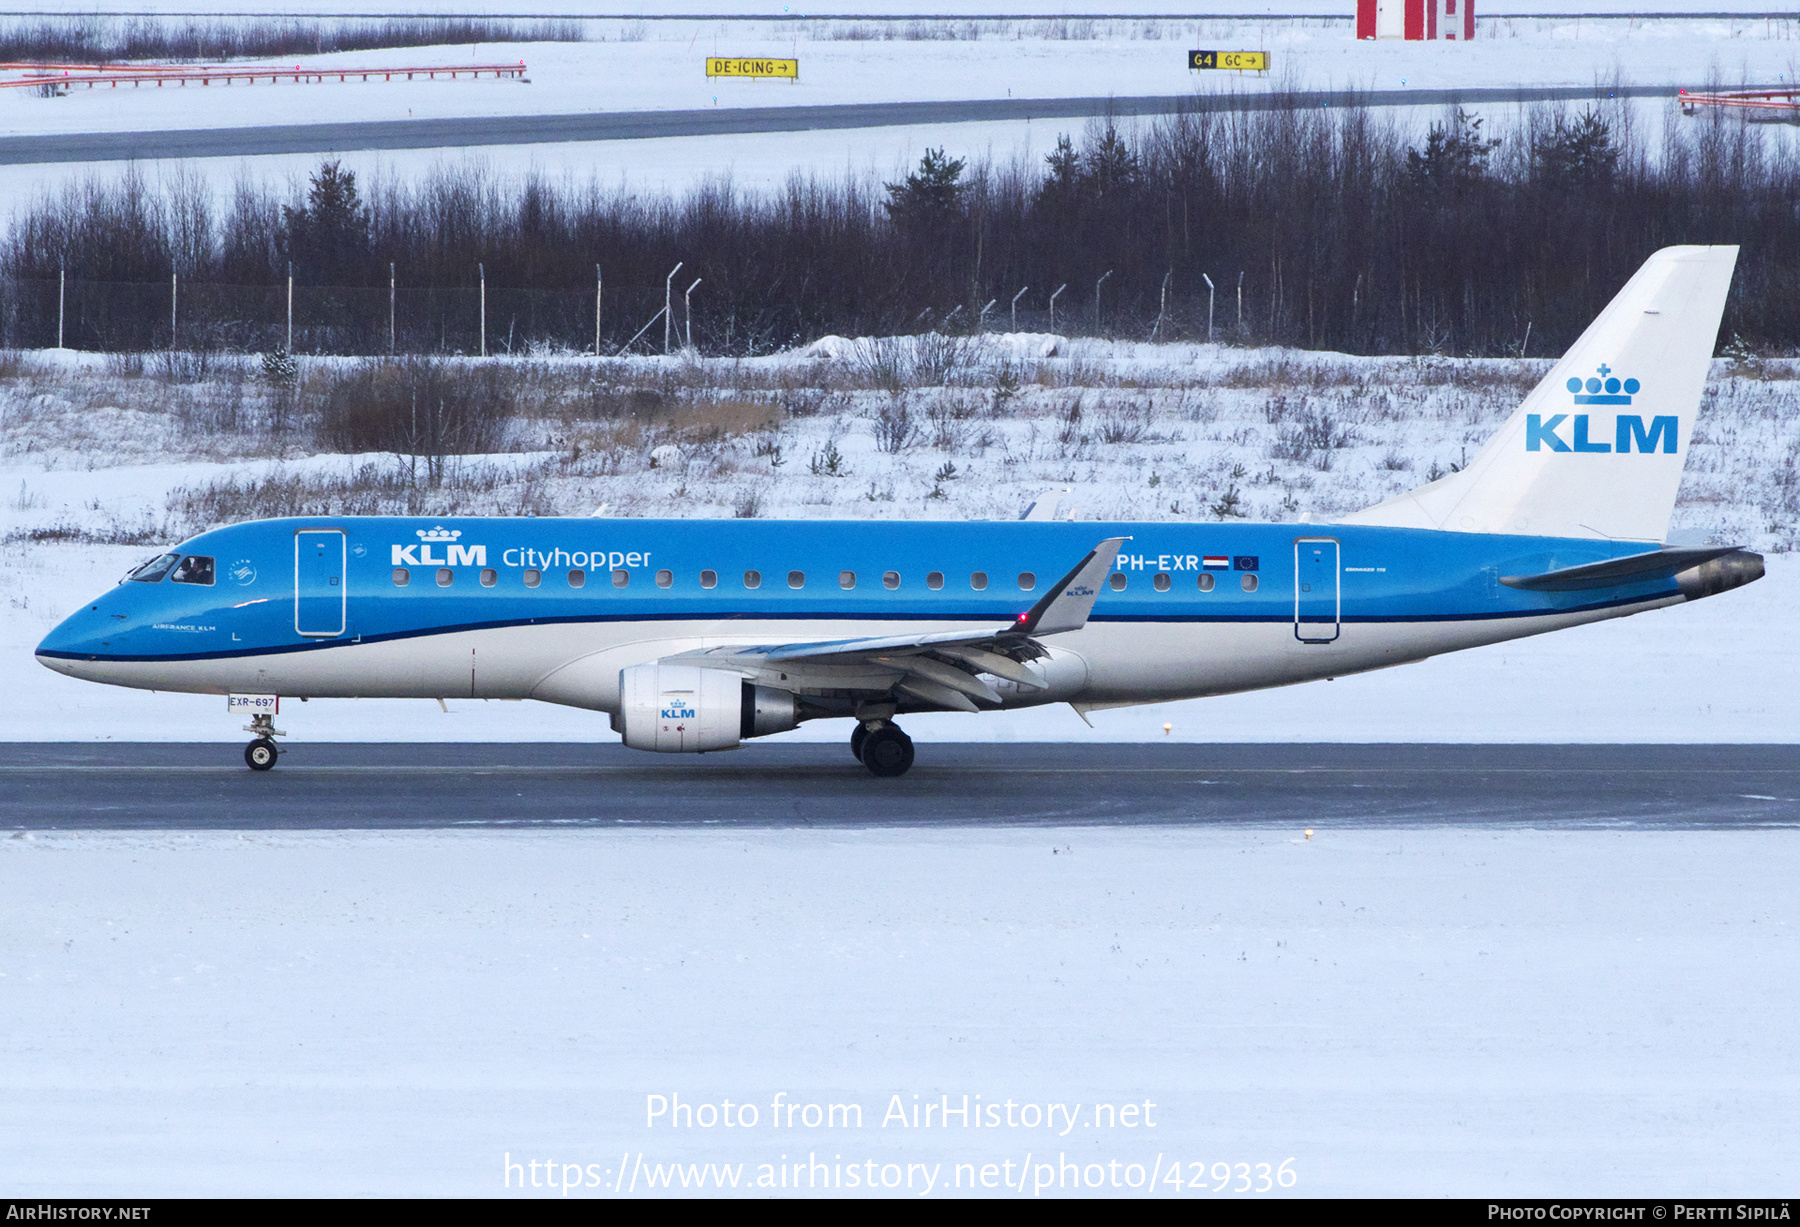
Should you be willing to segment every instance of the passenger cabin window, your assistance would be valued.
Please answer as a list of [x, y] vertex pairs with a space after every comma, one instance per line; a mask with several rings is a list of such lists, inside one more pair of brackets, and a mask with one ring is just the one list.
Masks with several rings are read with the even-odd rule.
[[170, 575], [170, 582], [213, 586], [215, 578], [215, 559], [210, 556], [189, 555], [183, 558]]
[[701, 570], [699, 578], [700, 586], [704, 589], [711, 589], [716, 587], [718, 581], [718, 577], [716, 571], [710, 570]]
[[151, 559], [127, 575], [127, 579], [138, 582], [153, 583], [160, 581], [181, 557], [178, 553], [168, 553]]
[[744, 586], [748, 589], [755, 589], [759, 588], [762, 581], [760, 571], [748, 570], [744, 573]]
[[612, 583], [615, 588], [623, 588], [628, 586], [630, 579], [630, 575], [628, 571], [624, 569], [616, 569], [612, 571]]
[[568, 573], [568, 583], [571, 588], [582, 588], [585, 584], [586, 575], [584, 570], [580, 569], [571, 569]]
[[1169, 574], [1165, 573], [1157, 573], [1153, 579], [1153, 585], [1156, 591], [1161, 592], [1169, 591], [1171, 586], [1171, 578]]
[[1036, 581], [1035, 573], [1025, 572], [1018, 575], [1018, 586], [1023, 591], [1031, 591], [1035, 589]]
[[790, 589], [800, 589], [804, 587], [805, 581], [805, 576], [803, 572], [799, 571], [790, 571], [787, 576], [787, 583]]
[[406, 587], [410, 582], [410, 572], [408, 568], [402, 567], [398, 567], [393, 570], [392, 577], [394, 585], [398, 587]]
[[448, 587], [452, 585], [454, 581], [454, 571], [448, 567], [438, 568], [436, 575], [436, 582], [439, 587]]
[[845, 570], [839, 573], [839, 583], [841, 588], [847, 590], [855, 589], [856, 583], [856, 576], [854, 571]]
[[522, 574], [523, 584], [529, 588], [535, 588], [541, 585], [542, 579], [542, 572], [537, 569], [525, 569]]
[[1197, 578], [1197, 582], [1198, 590], [1204, 592], [1211, 592], [1214, 588], [1216, 583], [1215, 576], [1210, 573], [1200, 573]]
[[658, 587], [666, 589], [672, 586], [672, 571], [666, 570], [659, 570], [656, 574], [655, 581]]
[[497, 583], [497, 571], [490, 568], [486, 568], [480, 571], [479, 581], [482, 586], [487, 587], [494, 587]]
[[892, 590], [896, 590], [900, 587], [901, 581], [900, 573], [893, 571], [884, 572], [883, 579], [883, 584], [886, 589]]
[[1252, 573], [1246, 573], [1242, 575], [1240, 583], [1244, 592], [1249, 593], [1255, 592], [1258, 587], [1258, 578], [1256, 574]]
[[929, 572], [926, 580], [928, 588], [935, 591], [942, 589], [944, 582], [944, 577], [942, 572]]
[[982, 572], [973, 572], [970, 578], [970, 584], [973, 589], [978, 591], [987, 589], [988, 584], [988, 577], [986, 573]]
[[1127, 585], [1127, 578], [1123, 573], [1117, 572], [1113, 572], [1109, 578], [1109, 585], [1113, 591], [1121, 591], [1125, 589]]

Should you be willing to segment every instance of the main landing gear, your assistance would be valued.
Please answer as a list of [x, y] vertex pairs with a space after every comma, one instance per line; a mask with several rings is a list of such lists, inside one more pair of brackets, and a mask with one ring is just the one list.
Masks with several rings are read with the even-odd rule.
[[851, 752], [877, 777], [889, 778], [902, 775], [913, 765], [915, 754], [913, 742], [898, 726], [886, 720], [859, 721], [851, 736]]
[[285, 734], [273, 727], [272, 716], [267, 714], [253, 715], [251, 724], [243, 727], [256, 736], [245, 748], [244, 756], [247, 766], [254, 771], [269, 771], [276, 765], [280, 751], [273, 738]]

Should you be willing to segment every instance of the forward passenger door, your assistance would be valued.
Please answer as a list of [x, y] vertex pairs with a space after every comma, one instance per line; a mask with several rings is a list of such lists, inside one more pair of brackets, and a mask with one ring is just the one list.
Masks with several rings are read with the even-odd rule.
[[295, 536], [295, 630], [301, 636], [321, 638], [342, 635], [346, 626], [346, 539], [343, 531], [334, 529], [299, 530]]

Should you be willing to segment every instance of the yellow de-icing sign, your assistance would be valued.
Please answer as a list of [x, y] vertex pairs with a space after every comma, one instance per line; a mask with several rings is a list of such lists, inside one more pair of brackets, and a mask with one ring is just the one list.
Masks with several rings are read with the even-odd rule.
[[708, 57], [706, 61], [706, 77], [786, 78], [798, 80], [798, 60], [745, 57]]
[[1237, 51], [1191, 50], [1189, 54], [1189, 68], [1196, 70], [1210, 70], [1267, 71], [1269, 66], [1269, 53], [1265, 51]]

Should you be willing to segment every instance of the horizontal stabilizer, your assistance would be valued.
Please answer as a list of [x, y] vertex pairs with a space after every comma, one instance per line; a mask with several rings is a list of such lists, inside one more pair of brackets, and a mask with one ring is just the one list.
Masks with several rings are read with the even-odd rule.
[[1512, 588], [1539, 591], [1577, 591], [1612, 587], [1675, 574], [1736, 551], [1736, 546], [1717, 547], [1665, 547], [1660, 550], [1530, 575], [1501, 576], [1498, 582]]

